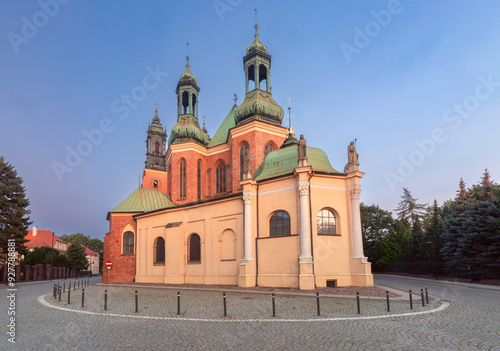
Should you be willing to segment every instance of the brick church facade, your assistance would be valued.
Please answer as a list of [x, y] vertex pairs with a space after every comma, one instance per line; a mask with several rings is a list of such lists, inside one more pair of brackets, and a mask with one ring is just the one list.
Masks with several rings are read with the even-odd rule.
[[284, 111], [273, 98], [270, 84], [271, 56], [260, 41], [256, 26], [254, 40], [243, 57], [246, 93], [244, 100], [239, 106], [235, 102], [212, 139], [198, 120], [198, 98], [200, 90], [197, 80], [191, 72], [188, 57], [185, 71], [181, 75], [176, 88], [177, 100], [177, 119], [168, 137], [156, 112], [147, 132], [145, 165], [141, 186], [107, 214], [110, 228], [104, 239], [104, 261], [113, 261], [112, 269], [104, 272], [103, 282], [139, 282], [181, 284], [227, 284], [248, 287], [254, 286], [293, 287], [304, 289], [326, 286], [372, 286], [373, 282], [370, 265], [363, 254], [359, 208], [359, 181], [363, 174], [359, 170], [356, 151], [350, 146], [348, 163], [343, 172], [335, 171], [323, 150], [308, 146], [303, 136], [298, 141], [292, 129], [282, 126]]

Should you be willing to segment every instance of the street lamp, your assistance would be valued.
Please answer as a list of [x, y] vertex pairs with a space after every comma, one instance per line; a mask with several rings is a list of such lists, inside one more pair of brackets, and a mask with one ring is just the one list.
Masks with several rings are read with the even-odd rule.
[[436, 255], [435, 244], [434, 240], [429, 240], [428, 238], [427, 244], [432, 244], [433, 248], [433, 273], [434, 279], [438, 280], [437, 276], [436, 263]]

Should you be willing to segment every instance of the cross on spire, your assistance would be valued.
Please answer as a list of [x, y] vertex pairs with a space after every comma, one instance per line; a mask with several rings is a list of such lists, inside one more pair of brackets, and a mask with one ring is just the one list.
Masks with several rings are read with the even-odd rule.
[[233, 99], [236, 105], [236, 102], [238, 99], [236, 92], [234, 95], [234, 99]]
[[205, 126], [205, 122], [206, 118], [205, 116], [202, 117], [203, 121], [203, 125]]
[[291, 101], [294, 100], [290, 98], [290, 96], [287, 98], [286, 98], [289, 102], [289, 110], [291, 107]]
[[156, 106], [156, 111], [154, 112], [158, 113], [157, 112], [158, 103], [153, 104]]
[[189, 44], [190, 43], [186, 42], [187, 48], [187, 54], [186, 58], [187, 62], [186, 66], [189, 67]]

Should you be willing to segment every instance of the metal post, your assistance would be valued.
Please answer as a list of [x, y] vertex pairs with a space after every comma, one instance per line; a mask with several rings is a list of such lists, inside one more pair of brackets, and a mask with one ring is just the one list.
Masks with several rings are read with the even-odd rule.
[[320, 316], [320, 305], [319, 294], [320, 293], [316, 292], [316, 296], [317, 308], [317, 316]]
[[107, 290], [105, 290], [104, 301], [104, 310], [107, 310]]
[[427, 288], [425, 288], [426, 303], [429, 304], [429, 299], [428, 292]]
[[58, 289], [59, 297], [59, 301], [61, 301], [61, 289], [60, 285]]
[[424, 293], [422, 288], [421, 290], [421, 300], [422, 306], [425, 306]]
[[276, 294], [272, 293], [272, 309], [273, 315], [271, 316], [275, 317], [276, 316], [275, 309], [275, 295]]
[[180, 292], [178, 292], [177, 295], [177, 315], [178, 315], [182, 314], [180, 312]]
[[54, 300], [56, 298], [57, 294], [56, 288], [57, 288], [56, 284], [54, 284], [53, 289], [53, 294]]
[[226, 298], [226, 294], [224, 291], [223, 296], [223, 301], [224, 313], [224, 317], [227, 317], [227, 313]]
[[68, 290], [68, 306], [70, 303], [70, 298], [71, 290]]
[[138, 292], [139, 291], [135, 290], [135, 313], [138, 313]]
[[389, 293], [390, 292], [386, 291], [386, 297], [387, 307], [387, 311], [390, 312], [390, 304]]
[[78, 289], [80, 289], [80, 280], [78, 280]]
[[84, 303], [85, 293], [85, 289], [82, 289], [82, 300], [81, 307], [84, 308]]
[[410, 309], [413, 309], [413, 305], [412, 294], [411, 290], [409, 290], [409, 295], [410, 305]]
[[360, 301], [359, 292], [356, 292], [357, 306], [357, 313], [360, 314]]
[[73, 284], [73, 289], [76, 290], [76, 281], [74, 281]]
[[63, 294], [65, 291], [65, 282], [63, 282]]

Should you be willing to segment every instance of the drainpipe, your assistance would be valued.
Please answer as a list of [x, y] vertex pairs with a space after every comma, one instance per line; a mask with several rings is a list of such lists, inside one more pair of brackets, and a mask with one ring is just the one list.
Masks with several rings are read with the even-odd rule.
[[255, 243], [255, 248], [256, 272], [256, 279], [255, 283], [257, 287], [258, 285], [258, 266], [259, 262], [258, 257], [258, 248], [259, 228], [259, 182], [257, 181], [256, 199], [257, 203], [256, 207], [257, 217], [257, 227]]

